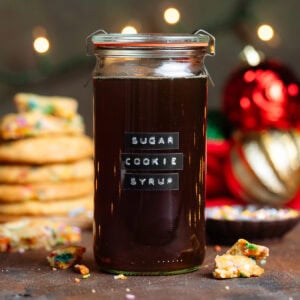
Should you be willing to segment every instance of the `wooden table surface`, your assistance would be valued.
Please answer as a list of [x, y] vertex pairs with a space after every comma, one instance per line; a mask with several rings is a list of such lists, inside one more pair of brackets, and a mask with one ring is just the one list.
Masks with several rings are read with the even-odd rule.
[[[53, 271], [45, 260], [48, 251], [30, 251], [23, 253], [0, 253], [0, 299], [81, 299], [141, 299], [145, 300], [150, 299], [158, 300], [163, 299], [234, 299], [254, 299], [280, 299], [293, 300], [300, 299], [300, 224], [299, 224], [281, 240], [262, 242], [270, 248], [270, 256], [265, 267], [265, 272], [261, 277], [248, 279], [242, 278], [226, 280], [215, 280], [211, 274], [214, 263], [215, 251], [213, 245], [208, 245], [206, 258], [202, 267], [199, 271], [187, 274], [170, 276], [137, 276], [129, 277], [125, 280], [118, 280], [112, 275], [99, 272], [93, 259], [92, 248], [92, 233], [86, 230], [83, 234], [83, 240], [81, 244], [88, 248], [83, 262], [91, 268], [91, 278], [83, 279], [79, 283], [75, 283], [74, 278], [79, 276], [70, 269]], [[227, 247], [223, 246], [222, 250], [226, 251]]]

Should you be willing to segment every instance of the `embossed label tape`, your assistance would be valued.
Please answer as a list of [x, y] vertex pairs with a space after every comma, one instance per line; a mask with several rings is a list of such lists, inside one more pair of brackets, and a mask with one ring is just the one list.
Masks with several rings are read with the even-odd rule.
[[158, 173], [153, 174], [133, 173], [125, 173], [123, 185], [124, 189], [129, 190], [147, 190], [152, 191], [177, 190], [179, 189], [179, 173], [164, 173], [156, 174]]
[[147, 133], [142, 133], [127, 132], [125, 135], [125, 148], [137, 149], [154, 150], [178, 149], [179, 149], [179, 132], [171, 132], [165, 133], [167, 132]]
[[122, 167], [123, 169], [134, 170], [183, 170], [183, 153], [166, 153], [162, 154], [152, 153], [121, 153]]

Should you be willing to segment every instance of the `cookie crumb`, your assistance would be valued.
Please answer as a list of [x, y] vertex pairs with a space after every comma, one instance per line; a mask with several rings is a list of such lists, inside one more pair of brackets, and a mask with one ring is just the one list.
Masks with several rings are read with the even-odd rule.
[[74, 283], [80, 283], [80, 279], [78, 278], [74, 278]]
[[225, 289], [228, 290], [231, 288], [229, 286], [225, 286]]
[[75, 264], [74, 266], [74, 270], [78, 273], [82, 275], [86, 275], [90, 273], [89, 268], [82, 264]]
[[81, 261], [83, 255], [86, 250], [84, 247], [78, 246], [66, 246], [52, 251], [47, 257], [47, 259], [51, 267], [57, 268], [60, 269], [66, 269], [76, 264], [80, 261]]
[[92, 293], [96, 293], [96, 290], [94, 289], [91, 290]]
[[114, 279], [118, 280], [116, 279], [125, 280], [128, 279], [126, 278], [128, 277], [122, 274], [118, 274], [120, 275], [116, 275], [115, 274]]
[[57, 268], [53, 267], [52, 270], [53, 271], [57, 271]]
[[221, 252], [222, 249], [220, 245], [215, 245], [214, 248], [215, 252]]

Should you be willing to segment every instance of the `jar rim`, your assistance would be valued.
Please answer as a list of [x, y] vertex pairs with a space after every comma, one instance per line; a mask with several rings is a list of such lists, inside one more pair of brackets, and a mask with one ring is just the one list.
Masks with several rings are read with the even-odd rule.
[[137, 47], [149, 48], [166, 47], [170, 48], [195, 47], [207, 47], [210, 41], [210, 37], [206, 35], [202, 34], [194, 35], [196, 34], [179, 34], [175, 33], [165, 34], [156, 33], [134, 34], [107, 33], [109, 34], [99, 34], [93, 35], [91, 40], [95, 47], [99, 48], [114, 47]]

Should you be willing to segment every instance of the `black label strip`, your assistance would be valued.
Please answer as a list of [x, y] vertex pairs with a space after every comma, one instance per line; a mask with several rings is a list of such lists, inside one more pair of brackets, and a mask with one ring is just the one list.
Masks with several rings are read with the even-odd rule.
[[132, 170], [183, 170], [183, 153], [163, 153], [165, 154], [159, 153], [160, 154], [154, 153], [121, 153], [122, 167], [123, 169]]
[[125, 135], [125, 148], [135, 149], [154, 150], [178, 149], [179, 149], [179, 132], [170, 132], [166, 133], [166, 132], [145, 133], [141, 133], [127, 132]]
[[124, 179], [123, 186], [125, 190], [156, 191], [179, 190], [179, 173], [168, 173], [154, 174], [132, 173], [125, 173]]

